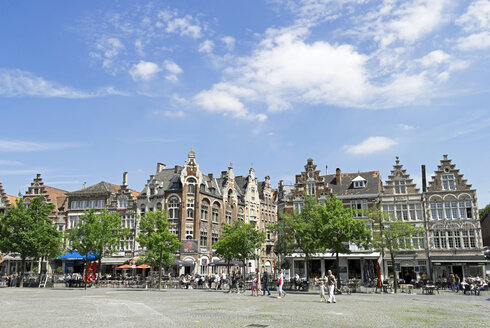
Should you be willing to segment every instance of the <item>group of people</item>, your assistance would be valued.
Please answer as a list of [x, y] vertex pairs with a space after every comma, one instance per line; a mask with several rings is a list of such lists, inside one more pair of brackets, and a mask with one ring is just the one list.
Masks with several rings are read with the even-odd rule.
[[451, 273], [449, 276], [449, 283], [452, 291], [457, 293], [461, 290], [466, 294], [467, 291], [474, 293], [476, 295], [480, 295], [480, 292], [488, 287], [490, 281], [488, 275], [486, 278], [474, 277], [463, 277], [462, 279], [456, 274]]
[[[315, 277], [315, 284], [320, 286], [320, 302], [332, 303], [336, 303], [336, 299], [334, 293], [337, 288], [337, 281], [331, 270], [328, 270], [327, 275], [321, 278]], [[328, 301], [325, 297], [325, 288], [327, 288], [328, 296]]]
[[2, 278], [3, 282], [4, 285], [8, 287], [13, 287], [17, 286], [20, 278], [18, 273], [14, 272], [16, 273], [10, 274], [10, 275], [6, 273]]

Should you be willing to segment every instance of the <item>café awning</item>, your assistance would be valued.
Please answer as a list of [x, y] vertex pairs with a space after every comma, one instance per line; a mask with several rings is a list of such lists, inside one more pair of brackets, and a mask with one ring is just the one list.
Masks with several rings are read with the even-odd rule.
[[130, 261], [129, 260], [132, 258], [124, 257], [104, 257], [101, 259], [101, 263], [103, 264], [110, 265], [118, 265], [123, 264]]
[[[67, 260], [85, 260], [85, 256], [83, 256], [77, 252], [68, 252], [64, 254], [56, 258], [56, 259]], [[92, 261], [95, 260], [95, 255], [94, 257], [93, 253], [89, 253], [88, 256], [88, 260]]]

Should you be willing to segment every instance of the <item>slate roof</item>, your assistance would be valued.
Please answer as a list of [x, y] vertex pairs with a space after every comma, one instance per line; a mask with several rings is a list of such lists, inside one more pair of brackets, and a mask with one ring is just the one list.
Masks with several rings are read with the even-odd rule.
[[[341, 173], [341, 183], [337, 184], [336, 178], [336, 174], [330, 174], [322, 176], [322, 177], [334, 194], [341, 196], [348, 195], [376, 194], [381, 193], [381, 180], [380, 176], [379, 171], [367, 171], [369, 172], [349, 173]], [[354, 188], [352, 181], [359, 176], [360, 176], [366, 180], [366, 186], [362, 188]]]
[[72, 196], [80, 196], [94, 194], [105, 194], [114, 192], [120, 189], [120, 187], [119, 186], [102, 181], [94, 185], [72, 192], [71, 192], [67, 195]]

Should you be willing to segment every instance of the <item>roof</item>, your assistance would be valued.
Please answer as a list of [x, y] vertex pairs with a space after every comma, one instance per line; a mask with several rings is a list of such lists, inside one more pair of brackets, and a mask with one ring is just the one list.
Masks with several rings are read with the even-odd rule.
[[54, 204], [57, 209], [61, 207], [62, 207], [66, 200], [68, 191], [63, 190], [45, 185], [43, 190], [45, 190], [47, 199], [49, 199], [52, 204]]
[[113, 192], [120, 189], [120, 186], [112, 184], [103, 181], [94, 185], [72, 192], [69, 193], [69, 196], [85, 195], [94, 194], [105, 194]]
[[[325, 182], [328, 183], [328, 187], [331, 189], [333, 194], [340, 195], [350, 195], [373, 194], [377, 194], [381, 193], [381, 180], [380, 176], [379, 171], [366, 171], [368, 172], [350, 173], [340, 173], [340, 184], [337, 184], [336, 174], [331, 174], [322, 176]], [[366, 186], [362, 188], [354, 188], [352, 181], [359, 181], [359, 177], [366, 181]]]
[[10, 204], [11, 205], [15, 204], [16, 201], [20, 199], [19, 197], [8, 195], [6, 195], [7, 198]]

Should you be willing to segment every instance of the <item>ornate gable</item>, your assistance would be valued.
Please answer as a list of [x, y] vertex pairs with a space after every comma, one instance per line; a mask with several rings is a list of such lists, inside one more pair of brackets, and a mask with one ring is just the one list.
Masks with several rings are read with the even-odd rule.
[[467, 181], [457, 168], [455, 164], [453, 164], [451, 159], [448, 159], [448, 155], [445, 154], [440, 162], [437, 169], [434, 173], [428, 187], [428, 192], [447, 191], [464, 191], [471, 190], [472, 185], [467, 183]]
[[419, 194], [420, 192], [413, 180], [400, 163], [399, 157], [397, 156], [393, 169], [386, 182], [383, 193], [386, 194]]

